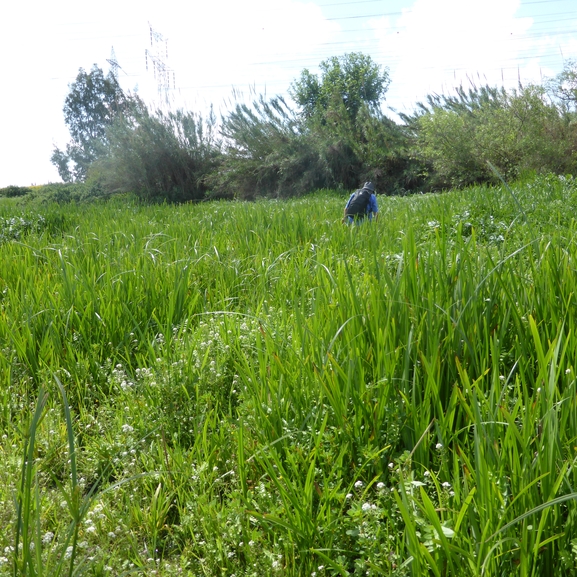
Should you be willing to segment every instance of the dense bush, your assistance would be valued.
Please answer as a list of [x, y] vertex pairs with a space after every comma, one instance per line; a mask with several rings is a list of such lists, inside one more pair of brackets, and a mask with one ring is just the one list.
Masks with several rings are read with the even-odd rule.
[[302, 194], [318, 188], [332, 185], [331, 174], [326, 161], [319, 153], [317, 138], [302, 133], [298, 117], [280, 97], [267, 101], [262, 97], [250, 107], [240, 103], [224, 120], [222, 130], [226, 145], [225, 153], [217, 170], [212, 173], [207, 181], [214, 196], [220, 197], [252, 199], [258, 196], [269, 196], [284, 197]]
[[70, 222], [66, 216], [59, 212], [57, 206], [43, 214], [36, 214], [27, 212], [23, 212], [19, 215], [13, 215], [4, 217], [0, 216], [0, 245], [12, 241], [20, 241], [31, 234], [38, 234], [58, 235], [68, 229]]
[[147, 200], [165, 200], [176, 202], [204, 199], [207, 190], [205, 180], [208, 174], [216, 168], [220, 153], [220, 142], [215, 129], [216, 120], [212, 114], [206, 121], [200, 115], [180, 110], [174, 112], [150, 111], [140, 99], [134, 99], [133, 106], [112, 125], [107, 132], [108, 146], [107, 154], [91, 166], [89, 176], [111, 192], [130, 191]]
[[7, 197], [7, 198], [24, 196], [32, 191], [31, 188], [12, 185], [8, 186], [0, 189], [0, 197]]
[[96, 200], [108, 198], [109, 194], [98, 181], [92, 180], [84, 183], [80, 182], [70, 183], [51, 183], [31, 189], [29, 193], [19, 201], [25, 205], [36, 204], [49, 204], [56, 203], [60, 204], [90, 202]]
[[451, 96], [429, 96], [426, 105], [421, 104], [419, 114], [405, 120], [414, 125], [417, 134], [416, 153], [423, 161], [431, 164], [433, 171], [428, 175], [431, 185], [439, 187], [461, 186], [495, 179], [488, 163], [492, 163], [505, 178], [514, 179], [527, 170], [542, 172], [569, 173], [577, 169], [577, 126], [573, 115], [562, 110], [547, 98], [544, 88], [536, 86], [521, 87], [511, 92], [486, 86], [479, 88], [473, 87], [467, 92], [461, 87]]

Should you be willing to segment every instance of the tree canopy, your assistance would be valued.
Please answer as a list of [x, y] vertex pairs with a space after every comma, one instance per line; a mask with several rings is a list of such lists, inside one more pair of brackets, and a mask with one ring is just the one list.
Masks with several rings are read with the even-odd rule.
[[291, 84], [291, 95], [300, 107], [307, 118], [320, 114], [324, 116], [331, 107], [343, 105], [350, 120], [354, 122], [360, 109], [364, 104], [373, 109], [378, 107], [385, 94], [390, 82], [388, 70], [375, 63], [370, 56], [360, 53], [349, 53], [342, 56], [328, 58], [320, 63], [320, 76], [313, 74], [307, 69], [303, 70], [299, 79]]
[[548, 82], [548, 88], [552, 95], [561, 102], [570, 110], [577, 111], [577, 60], [569, 60], [565, 62], [562, 72]]
[[65, 122], [72, 138], [71, 142], [66, 147], [66, 153], [55, 147], [50, 161], [57, 166], [63, 181], [84, 180], [89, 166], [101, 153], [106, 143], [106, 130], [126, 106], [129, 100], [122, 90], [117, 80], [111, 72], [105, 76], [103, 72], [96, 64], [88, 73], [81, 67], [75, 81], [69, 86], [70, 90], [66, 98], [63, 109]]

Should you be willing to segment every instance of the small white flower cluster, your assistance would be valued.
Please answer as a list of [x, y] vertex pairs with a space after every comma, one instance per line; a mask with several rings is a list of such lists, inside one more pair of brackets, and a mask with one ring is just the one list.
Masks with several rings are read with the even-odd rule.
[[282, 568], [282, 554], [281, 556], [280, 554], [275, 556], [272, 560], [271, 566], [274, 571], [280, 571]]
[[113, 383], [118, 384], [123, 391], [129, 390], [134, 387], [134, 383], [128, 377], [122, 364], [118, 363], [115, 367], [112, 372], [112, 379]]

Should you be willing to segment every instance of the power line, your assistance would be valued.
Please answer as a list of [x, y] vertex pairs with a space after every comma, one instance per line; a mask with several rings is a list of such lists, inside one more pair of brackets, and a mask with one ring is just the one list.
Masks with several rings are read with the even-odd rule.
[[[316, 49], [307, 57], [289, 57], [290, 52], [278, 52], [273, 54], [277, 60], [266, 60], [250, 63], [252, 67], [277, 67], [282, 66], [287, 77], [293, 70], [297, 71], [308, 65], [317, 64], [323, 59], [334, 54], [334, 49], [340, 46], [354, 49], [353, 42], [359, 43], [356, 39], [319, 43]], [[542, 38], [550, 34], [557, 36], [574, 33], [576, 29], [566, 27], [559, 29], [551, 25], [557, 23], [570, 24], [577, 16], [577, 12], [551, 12], [535, 18], [531, 28], [532, 32], [511, 35], [511, 41], [516, 43], [535, 38]], [[550, 62], [559, 62], [559, 55], [555, 52], [559, 49], [555, 46], [541, 53], [533, 52], [535, 48], [522, 50], [520, 55], [512, 58], [501, 58], [488, 70], [493, 72], [507, 67], [500, 64], [523, 62], [536, 58], [545, 66]], [[151, 50], [145, 51], [146, 64], [151, 60], [153, 71], [158, 82], [160, 94], [164, 89], [165, 97], [170, 86], [170, 73], [172, 73], [172, 86], [175, 87], [174, 71], [168, 68], [166, 62]], [[327, 20], [355, 20], [385, 16], [393, 16], [405, 13], [397, 11], [332, 18]], [[394, 57], [382, 50], [371, 50], [371, 54], [375, 59], [384, 60], [388, 66], [393, 67], [401, 61], [400, 57]], [[164, 52], [167, 58], [167, 43], [161, 35], [153, 31], [149, 24], [152, 48], [155, 40], [155, 33], [159, 36], [156, 41], [160, 44], [164, 41]], [[183, 91], [195, 88], [199, 90], [232, 87], [232, 83], [207, 86], [184, 87]], [[356, 4], [368, 4], [377, 0], [362, 0], [357, 2], [330, 3], [318, 6], [339, 6]], [[527, 2], [523, 2], [523, 6], [530, 4], [557, 4], [560, 0], [534, 0]], [[132, 34], [128, 35], [110, 35], [98, 36], [90, 39], [135, 37], [143, 34]], [[341, 29], [340, 33], [346, 35], [358, 32], [366, 32], [366, 28]], [[466, 67], [446, 66], [442, 72], [467, 70]], [[130, 77], [140, 76], [136, 74], [126, 74]], [[423, 70], [431, 70], [435, 67], [428, 67]]]
[[330, 21], [336, 21], [352, 19], [374, 18], [377, 17], [391, 16], [402, 15], [404, 12], [388, 12], [390, 13], [367, 14], [361, 15], [347, 16], [328, 18], [325, 20]]
[[[344, 16], [329, 18], [325, 19], [328, 21], [336, 21], [356, 19], [381, 18], [380, 17], [399, 15], [404, 14], [401, 12], [391, 12], [387, 13], [365, 14], [358, 15]], [[564, 12], [549, 14], [546, 16], [553, 16], [572, 15], [577, 13], [573, 11], [569, 12]], [[528, 18], [531, 18], [531, 16], [523, 16], [521, 17], [517, 17], [516, 20], [520, 20]]]

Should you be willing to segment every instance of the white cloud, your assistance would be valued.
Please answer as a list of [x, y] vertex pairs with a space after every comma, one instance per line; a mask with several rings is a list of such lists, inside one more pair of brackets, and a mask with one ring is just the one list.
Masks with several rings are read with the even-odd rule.
[[[185, 87], [187, 96], [199, 94], [215, 105], [215, 95], [230, 92], [233, 86], [245, 88], [256, 83], [259, 92], [267, 85], [269, 92], [285, 91], [293, 78], [287, 72], [286, 60], [297, 60], [317, 51], [319, 46], [337, 32], [339, 26], [324, 19], [319, 7], [311, 3], [305, 4], [288, 0], [253, 0], [243, 3], [227, 0], [203, 3], [202, 9], [195, 13], [190, 28], [185, 24], [166, 26], [174, 39], [170, 41], [175, 56], [172, 61], [178, 75], [177, 85]], [[219, 87], [211, 90], [205, 87]]]
[[389, 103], [400, 110], [409, 109], [428, 94], [435, 92], [450, 91], [453, 87], [471, 82], [478, 84], [500, 84], [517, 77], [516, 58], [527, 49], [529, 40], [523, 37], [532, 25], [532, 18], [517, 18], [515, 15], [520, 5], [520, 0], [485, 0], [481, 2], [458, 0], [417, 0], [411, 8], [403, 11], [402, 15], [393, 23], [389, 20], [372, 22], [380, 41], [382, 51], [391, 55], [391, 73], [392, 81]]

